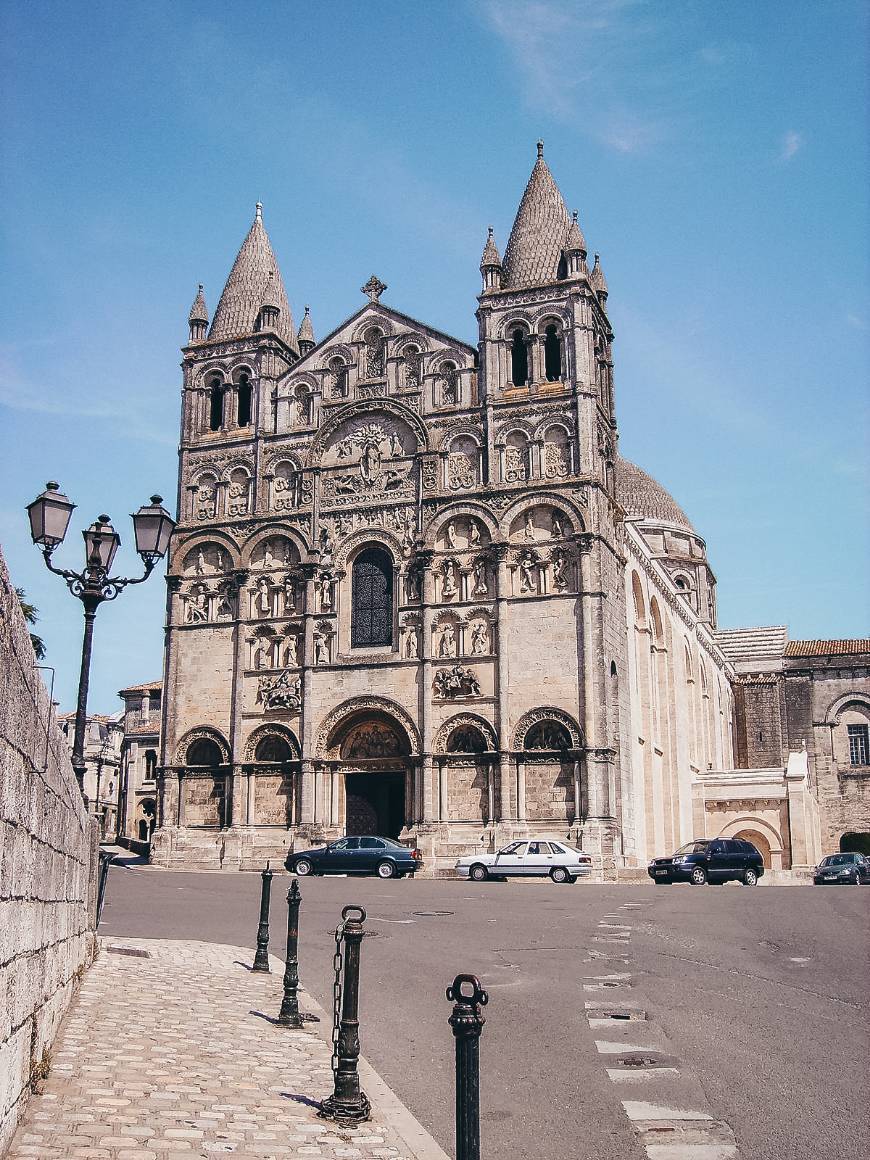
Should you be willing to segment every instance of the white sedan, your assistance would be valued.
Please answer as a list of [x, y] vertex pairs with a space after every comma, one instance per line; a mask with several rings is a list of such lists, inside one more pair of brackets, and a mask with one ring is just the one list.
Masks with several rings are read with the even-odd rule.
[[564, 843], [550, 839], [511, 842], [496, 853], [478, 853], [458, 859], [455, 866], [458, 876], [476, 881], [498, 880], [513, 876], [548, 876], [556, 883], [570, 883], [591, 873], [591, 857]]

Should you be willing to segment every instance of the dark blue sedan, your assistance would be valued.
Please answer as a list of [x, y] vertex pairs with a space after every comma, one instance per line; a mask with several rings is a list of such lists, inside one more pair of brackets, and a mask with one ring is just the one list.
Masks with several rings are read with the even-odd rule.
[[301, 876], [331, 874], [374, 874], [383, 879], [395, 878], [413, 874], [422, 867], [422, 857], [419, 850], [405, 846], [388, 838], [373, 836], [355, 836], [341, 838], [322, 847], [289, 854], [285, 863], [287, 869]]

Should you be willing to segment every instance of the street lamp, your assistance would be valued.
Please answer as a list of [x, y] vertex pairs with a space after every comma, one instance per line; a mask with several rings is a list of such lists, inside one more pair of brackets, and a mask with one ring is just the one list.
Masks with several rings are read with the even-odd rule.
[[83, 532], [86, 559], [85, 570], [80, 573], [53, 567], [51, 554], [63, 542], [75, 505], [61, 493], [57, 482], [48, 482], [45, 491], [27, 506], [33, 542], [41, 549], [48, 570], [64, 579], [71, 593], [83, 603], [85, 620], [72, 763], [83, 797], [85, 769], [84, 746], [87, 716], [87, 701], [93, 630], [96, 611], [102, 602], [115, 599], [126, 585], [141, 583], [149, 577], [157, 562], [166, 554], [175, 522], [162, 506], [162, 496], [155, 495], [132, 516], [137, 552], [144, 562], [145, 571], [142, 577], [131, 579], [108, 575], [121, 540], [107, 515], [102, 515]]

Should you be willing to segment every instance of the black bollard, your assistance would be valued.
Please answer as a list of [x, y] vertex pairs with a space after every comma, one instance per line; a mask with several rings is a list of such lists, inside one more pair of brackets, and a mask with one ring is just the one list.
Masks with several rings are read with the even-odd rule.
[[[320, 1102], [318, 1114], [341, 1125], [352, 1126], [370, 1119], [370, 1101], [360, 1088], [358, 1070], [360, 1047], [358, 1028], [360, 949], [366, 912], [362, 907], [346, 906], [342, 911], [343, 925], [336, 930], [335, 1002], [333, 1040], [334, 1044], [333, 1066], [334, 1090], [332, 1095]], [[343, 986], [340, 943], [343, 937], [344, 943]]]
[[266, 868], [261, 872], [262, 880], [260, 914], [257, 936], [257, 946], [252, 970], [256, 972], [270, 972], [268, 953], [269, 937], [269, 919], [271, 880], [273, 875], [270, 869], [270, 864], [267, 860]]
[[288, 908], [288, 917], [287, 938], [283, 984], [284, 991], [278, 1021], [280, 1025], [293, 1028], [303, 1027], [303, 1020], [299, 1012], [298, 999], [299, 976], [298, 971], [298, 928], [301, 897], [298, 880], [294, 878], [287, 896]]
[[[455, 1003], [449, 1020], [455, 1040], [455, 1065], [456, 1075], [455, 1118], [456, 1160], [480, 1160], [479, 1041], [485, 1019], [480, 1008], [488, 1003], [488, 996], [475, 975], [462, 974], [456, 976], [453, 983], [446, 991], [447, 999]], [[462, 990], [466, 985], [472, 989], [467, 997]]]

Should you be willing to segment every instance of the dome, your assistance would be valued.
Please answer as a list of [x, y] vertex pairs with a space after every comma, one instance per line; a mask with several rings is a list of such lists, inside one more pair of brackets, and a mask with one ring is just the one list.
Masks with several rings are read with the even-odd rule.
[[695, 530], [685, 513], [663, 486], [631, 461], [618, 456], [615, 466], [615, 482], [616, 498], [626, 512], [626, 518], [678, 525], [695, 534]]

